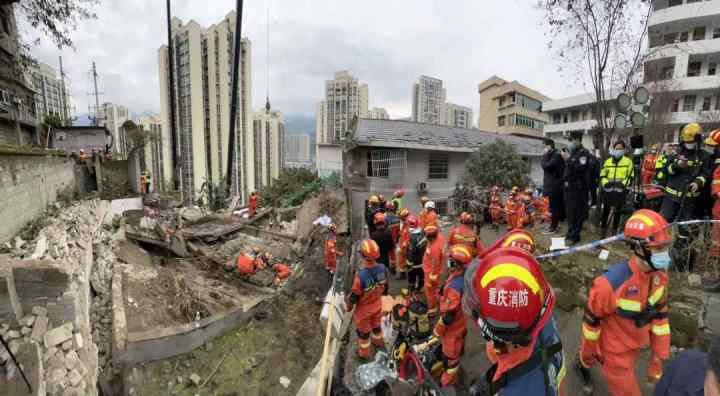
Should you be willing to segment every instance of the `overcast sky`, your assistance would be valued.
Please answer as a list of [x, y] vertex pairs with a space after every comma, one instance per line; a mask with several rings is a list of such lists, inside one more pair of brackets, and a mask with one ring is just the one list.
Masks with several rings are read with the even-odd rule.
[[[412, 83], [422, 74], [442, 79], [447, 89], [447, 101], [471, 107], [476, 114], [480, 103], [476, 84], [494, 74], [506, 79], [516, 80], [553, 98], [583, 93], [583, 89], [574, 85], [575, 80], [556, 73], [556, 61], [547, 48], [539, 12], [533, 8], [534, 0], [366, 0], [362, 1], [314, 0], [271, 0], [270, 65], [271, 100], [273, 107], [287, 114], [313, 115], [315, 103], [323, 98], [325, 80], [332, 79], [335, 71], [347, 69], [360, 80], [369, 84], [369, 107], [385, 107], [393, 119], [410, 116]], [[88, 113], [91, 62], [96, 61], [104, 100], [128, 106], [134, 113], [159, 112], [158, 48], [167, 41], [165, 0], [102, 0], [102, 6], [96, 7], [97, 19], [85, 22], [72, 35], [76, 48], [60, 51], [47, 39], [34, 49], [33, 56], [56, 67], [59, 55], [63, 55], [64, 67], [71, 82], [71, 92], [77, 104], [77, 113]], [[252, 41], [253, 105], [256, 110], [263, 106], [266, 89], [266, 0], [245, 1], [242, 31]], [[235, 7], [235, 0], [172, 0], [173, 14], [186, 22], [192, 18], [205, 27], [216, 22]]]

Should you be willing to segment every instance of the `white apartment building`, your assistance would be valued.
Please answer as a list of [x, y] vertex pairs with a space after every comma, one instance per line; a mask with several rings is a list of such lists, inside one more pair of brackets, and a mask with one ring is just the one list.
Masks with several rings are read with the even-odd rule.
[[326, 80], [325, 95], [325, 101], [317, 105], [316, 120], [316, 132], [318, 143], [331, 143], [343, 140], [350, 128], [354, 119], [368, 118], [368, 84], [362, 84], [347, 71], [340, 71], [335, 73], [335, 80]]
[[[184, 200], [188, 202], [196, 199], [204, 183], [220, 184], [227, 177], [232, 177], [232, 194], [240, 197], [244, 201], [255, 188], [255, 168], [253, 122], [251, 106], [251, 42], [244, 37], [241, 42], [238, 107], [236, 122], [235, 154], [231, 173], [227, 175], [227, 165], [231, 92], [235, 11], [227, 14], [221, 21], [206, 28], [192, 20], [185, 24], [178, 18], [173, 18], [172, 23], [177, 111], [175, 148], [180, 162], [180, 184]], [[166, 182], [170, 181], [174, 166], [171, 162], [173, 137], [171, 136], [168, 80], [168, 46], [162, 46], [159, 50], [161, 101], [162, 147]]]
[[676, 128], [686, 123], [696, 121], [708, 124], [720, 124], [720, 74], [717, 69], [720, 62], [720, 1], [680, 0], [656, 0], [651, 3], [653, 8], [648, 25], [649, 55], [645, 65], [645, 82], [656, 97], [667, 97], [667, 116], [662, 120]]
[[389, 115], [385, 108], [381, 108], [376, 107], [369, 110], [368, 118], [373, 119], [387, 120], [390, 119]]
[[273, 181], [279, 177], [283, 162], [284, 154], [284, 121], [282, 113], [278, 111], [263, 110], [254, 113], [253, 129], [254, 139], [254, 182], [255, 188], [271, 185]]
[[35, 113], [41, 123], [46, 115], [51, 115], [56, 116], [62, 121], [64, 125], [69, 125], [70, 118], [72, 117], [71, 108], [70, 87], [66, 81], [63, 89], [63, 82], [56, 71], [53, 67], [44, 63], [40, 63], [30, 68], [30, 72], [35, 91]]
[[473, 110], [469, 107], [463, 106], [447, 102], [445, 105], [445, 113], [446, 111], [445, 120], [447, 126], [463, 128], [469, 129], [473, 127]]
[[413, 84], [412, 95], [412, 121], [417, 122], [444, 125], [446, 116], [445, 106], [446, 98], [446, 91], [443, 87], [443, 81], [439, 79], [422, 75], [418, 82]]
[[310, 136], [307, 134], [296, 134], [292, 135], [285, 135], [284, 140], [284, 145], [285, 155], [284, 162], [286, 163], [309, 162], [311, 158], [310, 155]]
[[[549, 118], [548, 122], [544, 123], [543, 130], [544, 136], [556, 140], [566, 140], [571, 132], [583, 132], [583, 137], [582, 143], [587, 148], [593, 148], [592, 134], [590, 132], [597, 127], [598, 123], [594, 116], [594, 108], [596, 100], [595, 94], [583, 94], [581, 95], [543, 102], [543, 111]], [[608, 125], [611, 125], [616, 114], [615, 108], [613, 103], [617, 95], [609, 92], [605, 95], [608, 100], [607, 105], [609, 110]]]
[[101, 104], [96, 116], [97, 120], [99, 126], [107, 128], [110, 132], [113, 138], [113, 142], [112, 151], [115, 158], [120, 159], [127, 159], [127, 150], [129, 142], [127, 140], [125, 132], [122, 127], [123, 123], [130, 120], [130, 114], [128, 108], [122, 105], [106, 102]]
[[155, 114], [154, 115], [142, 116], [136, 120], [136, 124], [148, 133], [148, 139], [144, 148], [142, 162], [143, 162], [142, 169], [150, 172], [153, 182], [153, 191], [164, 191], [166, 186], [166, 182], [164, 170], [164, 163], [165, 161], [162, 136], [162, 126], [160, 116]]

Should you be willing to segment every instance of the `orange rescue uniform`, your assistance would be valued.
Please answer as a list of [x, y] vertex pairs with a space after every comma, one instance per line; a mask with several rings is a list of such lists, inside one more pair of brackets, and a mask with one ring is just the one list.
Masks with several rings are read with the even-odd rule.
[[258, 197], [255, 193], [255, 195], [251, 195], [249, 199], [249, 215], [250, 217], [254, 217], [256, 213], [258, 202]]
[[652, 182], [656, 172], [656, 168], [657, 154], [647, 153], [643, 160], [641, 172], [641, 181], [642, 185], [652, 184]]
[[[717, 159], [716, 161], [717, 166], [714, 171], [711, 186], [711, 195], [715, 200], [715, 202], [712, 210], [713, 220], [720, 220], [720, 164], [717, 164]], [[711, 257], [720, 257], [720, 223], [713, 223], [712, 228], [712, 237], [713, 243], [709, 252]]]
[[403, 272], [407, 271], [407, 249], [409, 248], [410, 236], [410, 228], [406, 220], [402, 222], [400, 233], [398, 247], [399, 245], [398, 256], [398, 271]]
[[434, 241], [430, 242], [425, 251], [423, 258], [424, 284], [427, 304], [428, 306], [428, 314], [431, 316], [437, 315], [438, 311], [440, 295], [439, 294], [440, 279], [443, 269], [444, 249], [445, 241], [442, 234], [438, 234]]
[[387, 287], [387, 271], [385, 266], [374, 261], [365, 261], [364, 267], [357, 272], [354, 278], [349, 299], [349, 307], [355, 306], [353, 318], [358, 336], [358, 354], [365, 359], [370, 356], [370, 337], [372, 340], [372, 344], [378, 347], [384, 346], [381, 326], [382, 310], [382, 303], [381, 298]]
[[467, 320], [462, 310], [462, 298], [464, 286], [464, 270], [458, 271], [453, 271], [448, 278], [443, 289], [443, 293], [440, 304], [440, 310], [441, 318], [438, 322], [434, 330], [435, 335], [441, 339], [442, 343], [442, 352], [447, 361], [447, 365], [441, 379], [442, 387], [457, 383], [457, 373], [459, 369], [460, 359], [463, 349], [465, 337], [467, 333]]
[[507, 201], [506, 206], [506, 220], [509, 231], [516, 228], [523, 228], [525, 208], [523, 203], [517, 198], [510, 197]]
[[236, 262], [238, 273], [242, 275], [253, 275], [256, 271], [264, 268], [264, 262], [259, 257], [254, 259], [251, 257], [244, 254], [238, 255], [237, 262]]
[[325, 265], [326, 269], [332, 273], [334, 273], [336, 269], [337, 260], [337, 256], [342, 254], [337, 251], [336, 242], [336, 238], [335, 234], [331, 233], [328, 237], [325, 242], [325, 252], [324, 250]]
[[622, 262], [611, 267], [601, 276], [596, 278], [589, 293], [589, 298], [582, 329], [583, 336], [580, 353], [581, 363], [589, 368], [597, 361], [602, 363], [602, 372], [607, 381], [609, 389], [613, 395], [634, 396], [642, 396], [635, 374], [636, 361], [640, 351], [650, 345], [651, 349], [651, 358], [647, 373], [649, 379], [658, 380], [662, 373], [662, 361], [669, 359], [670, 337], [670, 327], [668, 319], [667, 294], [668, 277], [666, 273], [658, 271], [644, 272], [640, 269], [636, 256], [628, 262]]
[[461, 224], [458, 226], [453, 228], [449, 231], [447, 243], [449, 248], [455, 245], [461, 245], [466, 246], [469, 250], [471, 255], [474, 257], [483, 251], [482, 243], [480, 239], [472, 229], [472, 228], [465, 224]]
[[433, 225], [438, 226], [438, 216], [436, 211], [432, 210], [430, 211], [426, 211], [424, 218], [424, 222], [422, 226], [423, 230], [426, 226]]
[[419, 213], [418, 216], [418, 224], [420, 229], [424, 229], [424, 228], [426, 224], [425, 218], [428, 213], [427, 209], [423, 208], [422, 208]]
[[493, 194], [491, 198], [489, 209], [492, 222], [493, 225], [499, 225], [502, 219], [503, 215], [503, 211], [504, 209], [499, 195]]

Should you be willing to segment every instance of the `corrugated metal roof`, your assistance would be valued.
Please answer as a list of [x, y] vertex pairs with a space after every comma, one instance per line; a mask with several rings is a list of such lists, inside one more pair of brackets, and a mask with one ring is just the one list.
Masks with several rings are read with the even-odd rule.
[[542, 155], [544, 147], [543, 141], [535, 138], [516, 136], [485, 131], [406, 121], [390, 120], [360, 119], [356, 131], [352, 140], [357, 144], [367, 146], [400, 147], [417, 149], [468, 152], [474, 152], [480, 145], [491, 143], [498, 139], [502, 140], [514, 146], [520, 154], [528, 156]]

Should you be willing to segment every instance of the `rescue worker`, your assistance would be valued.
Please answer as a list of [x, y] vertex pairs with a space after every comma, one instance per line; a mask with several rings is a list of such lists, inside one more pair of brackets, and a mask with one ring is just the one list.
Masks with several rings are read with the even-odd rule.
[[[620, 140], [614, 143], [613, 149], [610, 152], [610, 157], [606, 159], [600, 172], [600, 183], [602, 195], [602, 207], [600, 225], [602, 238], [607, 237], [608, 226], [610, 226], [610, 231], [614, 234], [619, 225], [621, 214], [624, 208], [627, 197], [627, 191], [631, 184], [634, 177], [634, 166], [632, 160], [625, 155], [626, 151], [626, 147], [624, 142]], [[612, 207], [615, 209], [615, 215], [613, 219], [613, 224], [607, 224]]]
[[147, 191], [146, 178], [145, 172], [142, 172], [139, 177], [140, 191], [141, 194], [146, 194]]
[[[710, 182], [713, 169], [709, 154], [700, 148], [702, 130], [699, 124], [692, 123], [684, 126], [680, 133], [680, 143], [675, 156], [669, 157], [665, 169], [667, 180], [665, 191], [660, 212], [667, 222], [682, 221], [692, 219], [697, 201], [705, 184]], [[678, 227], [678, 238], [673, 248], [674, 263], [678, 268], [692, 270], [695, 254], [689, 246], [690, 235], [687, 226]]]
[[421, 225], [424, 228], [430, 225], [438, 225], [438, 215], [436, 211], [436, 206], [434, 201], [429, 201], [425, 203], [425, 213]]
[[406, 275], [407, 269], [407, 258], [406, 254], [409, 243], [410, 233], [410, 228], [408, 220], [410, 216], [409, 209], [404, 208], [399, 211], [399, 217], [401, 221], [400, 234], [397, 244], [397, 272], [398, 278], [402, 278]]
[[276, 286], [280, 286], [284, 280], [288, 278], [291, 274], [291, 266], [284, 264], [274, 264], [271, 269], [276, 273], [273, 283]]
[[441, 379], [441, 387], [456, 385], [460, 366], [460, 358], [463, 352], [465, 337], [467, 333], [466, 324], [466, 318], [462, 310], [462, 299], [464, 287], [464, 278], [465, 270], [474, 257], [467, 245], [456, 245], [450, 248], [447, 264], [449, 275], [444, 285], [440, 305], [440, 318], [435, 326], [433, 333], [434, 338], [442, 342], [442, 350], [444, 370]]
[[470, 394], [510, 396], [543, 395], [565, 395], [564, 386], [565, 370], [562, 345], [553, 315], [555, 296], [538, 263], [530, 253], [520, 249], [509, 247], [495, 250], [482, 260], [475, 260], [466, 271], [463, 298], [464, 313], [479, 326], [484, 338], [488, 341], [486, 348], [487, 357], [493, 364], [483, 378], [471, 386]]
[[420, 228], [422, 229], [424, 228], [425, 220], [425, 216], [427, 212], [425, 205], [429, 202], [429, 198], [426, 196], [422, 196], [420, 199], [420, 203], [421, 207], [419, 212], [418, 213], [418, 220]]
[[667, 182], [666, 165], [667, 167], [668, 158], [675, 155], [677, 151], [677, 146], [672, 144], [664, 146], [662, 153], [658, 157], [656, 161], [656, 165], [655, 174], [653, 181], [653, 183], [658, 185], [664, 188]]
[[381, 207], [379, 197], [376, 195], [371, 195], [368, 200], [368, 205], [366, 209], [366, 223], [368, 228], [368, 232], [371, 233], [374, 229], [374, 215], [379, 212], [383, 212], [385, 207]]
[[657, 151], [657, 144], [653, 144], [650, 148], [648, 152], [644, 157], [642, 165], [641, 176], [641, 185], [645, 186], [646, 185], [652, 184], [656, 171], [656, 164], [659, 157]]
[[493, 186], [491, 190], [490, 203], [489, 208], [489, 212], [493, 226], [496, 228], [498, 227], [502, 220], [504, 210], [505, 210], [501, 202], [500, 190], [498, 186]]
[[409, 234], [406, 248], [404, 248], [408, 271], [407, 275], [408, 287], [411, 292], [418, 293], [424, 290], [424, 280], [423, 261], [427, 245], [427, 239], [425, 238], [423, 230], [419, 226], [418, 220], [414, 215], [409, 215], [407, 221]]
[[248, 209], [249, 207], [249, 217], [251, 218], [255, 216], [257, 210], [258, 202], [258, 195], [254, 191], [250, 193]]
[[[712, 211], [715, 200], [712, 196], [712, 183], [710, 179], [708, 181], [701, 190], [700, 195], [697, 199], [697, 203], [695, 209], [694, 218], [699, 219], [712, 219]], [[720, 162], [720, 150], [718, 150], [714, 140], [711, 138], [712, 134], [720, 130], [717, 129], [710, 132], [704, 140], [703, 149], [709, 156], [709, 160], [711, 165], [711, 169], [710, 173], [711, 177], [716, 167]]]
[[462, 212], [459, 217], [460, 225], [457, 226], [451, 229], [448, 234], [447, 245], [449, 249], [457, 245], [462, 245], [468, 248], [472, 257], [474, 257], [482, 252], [483, 250], [482, 242], [475, 232], [472, 227], [474, 220], [473, 216], [467, 212]]
[[588, 207], [589, 192], [592, 182], [592, 161], [591, 154], [582, 145], [582, 132], [571, 132], [569, 150], [561, 150], [561, 155], [565, 162], [565, 166], [563, 175], [564, 195], [568, 225], [566, 240], [567, 245], [577, 244], [581, 239], [581, 234], [583, 223], [587, 219], [589, 206]]
[[328, 232], [325, 244], [324, 259], [325, 257], [325, 267], [331, 274], [335, 274], [337, 263], [337, 256], [343, 256], [343, 252], [337, 250], [337, 246], [336, 225], [331, 223], [328, 227]]
[[390, 232], [393, 242], [393, 248], [389, 252], [389, 267], [393, 273], [398, 274], [397, 269], [397, 248], [399, 240], [401, 228], [401, 218], [395, 214], [396, 209], [391, 201], [387, 201], [386, 204], [385, 218], [386, 226]]
[[357, 355], [363, 359], [369, 359], [371, 354], [370, 348], [371, 344], [377, 348], [384, 348], [384, 340], [381, 326], [382, 310], [381, 296], [387, 293], [388, 272], [385, 266], [376, 261], [380, 256], [380, 249], [374, 240], [366, 239], [359, 245], [359, 252], [362, 258], [362, 267], [356, 274], [353, 281], [350, 294], [346, 303], [348, 311], [353, 311], [353, 319], [358, 337]]
[[507, 201], [505, 205], [506, 215], [506, 221], [508, 230], [510, 230], [523, 227], [523, 214], [525, 210], [522, 200], [521, 200], [518, 187], [513, 187], [508, 197]]
[[391, 258], [391, 253], [395, 247], [395, 243], [390, 230], [387, 228], [386, 215], [381, 212], [377, 212], [374, 217], [374, 229], [370, 236], [372, 240], [374, 240], [379, 247], [380, 251], [379, 262], [384, 265], [394, 273], [394, 262]]
[[151, 193], [152, 191], [151, 186], [152, 188], [152, 178], [151, 174], [147, 171], [145, 171], [145, 193]]
[[586, 393], [592, 393], [593, 387], [588, 370], [597, 362], [602, 365], [602, 371], [611, 393], [617, 396], [642, 396], [635, 374], [635, 366], [640, 351], [650, 345], [651, 355], [647, 373], [647, 381], [654, 384], [662, 375], [663, 362], [669, 358], [670, 336], [667, 300], [668, 277], [666, 272], [671, 262], [669, 251], [673, 239], [667, 222], [659, 213], [646, 209], [642, 209], [635, 212], [627, 221], [624, 230], [625, 239], [633, 251], [632, 259], [612, 266], [602, 275], [595, 279], [591, 288], [582, 326], [582, 342], [576, 366], [581, 373]]
[[431, 317], [437, 316], [439, 307], [439, 292], [441, 277], [443, 270], [443, 262], [445, 241], [437, 225], [432, 224], [425, 226], [423, 231], [427, 240], [427, 245], [423, 259], [422, 267], [424, 275], [424, 283], [427, 306], [428, 306], [428, 315]]
[[82, 148], [81, 150], [80, 148], [79, 153], [79, 160], [83, 161], [89, 158], [89, 157]]
[[398, 212], [399, 213], [404, 207], [402, 206], [402, 202], [404, 195], [404, 191], [402, 190], [396, 190], [393, 195], [393, 199], [390, 201], [394, 204], [393, 205]]
[[522, 249], [532, 254], [535, 254], [536, 243], [534, 238], [531, 233], [524, 229], [515, 229], [506, 233], [497, 240], [477, 257], [482, 259], [491, 253], [499, 249], [510, 247]]
[[263, 253], [258, 253], [254, 254], [254, 257], [242, 252], [237, 258], [234, 266], [232, 262], [228, 263], [225, 268], [227, 272], [236, 272], [241, 276], [249, 276], [266, 267], [270, 259], [269, 254]]
[[[714, 200], [714, 204], [712, 210], [712, 216], [713, 220], [720, 220], [720, 129], [715, 129], [705, 141], [705, 144], [713, 148], [715, 158], [714, 165], [714, 169], [710, 186], [710, 192], [711, 196]], [[712, 244], [709, 253], [709, 257], [720, 257], [720, 223], [713, 223], [712, 228]]]
[[562, 184], [565, 163], [558, 150], [556, 150], [554, 141], [549, 139], [545, 141], [545, 148], [541, 163], [543, 170], [543, 193], [549, 200], [549, 206], [551, 214], [551, 221], [548, 227], [544, 232], [547, 234], [553, 234], [557, 232], [559, 222], [564, 220], [565, 214], [563, 191], [563, 182]]

